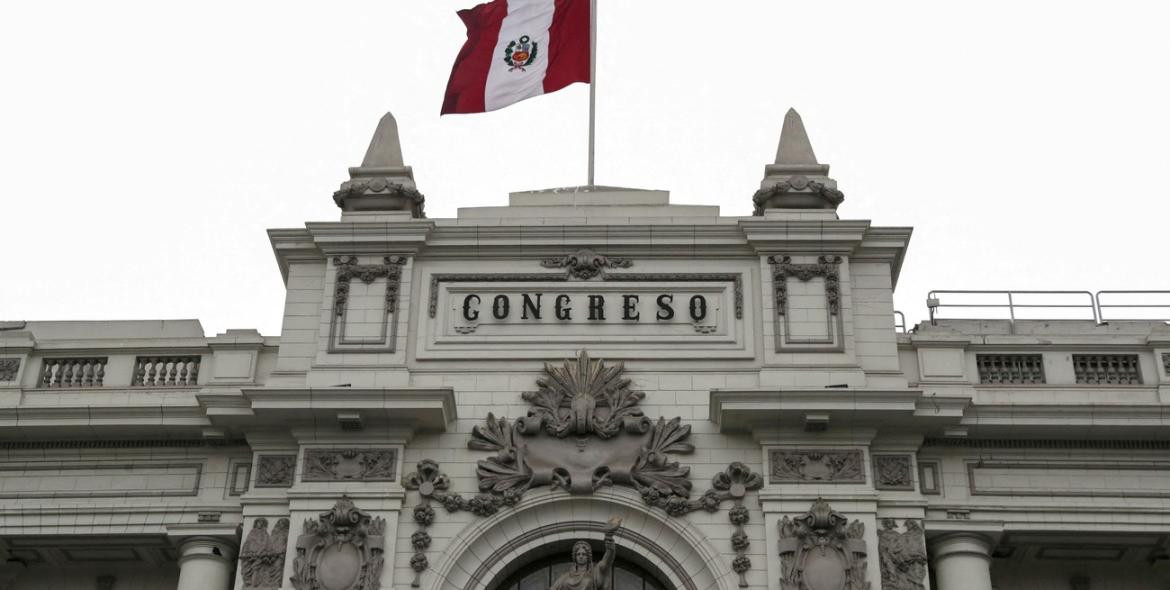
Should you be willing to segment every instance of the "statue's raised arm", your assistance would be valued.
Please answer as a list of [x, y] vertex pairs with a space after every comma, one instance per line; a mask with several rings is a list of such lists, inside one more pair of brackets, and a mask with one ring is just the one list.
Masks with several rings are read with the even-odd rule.
[[605, 553], [598, 563], [593, 563], [593, 551], [589, 543], [583, 540], [575, 542], [572, 549], [572, 568], [556, 579], [550, 587], [550, 590], [609, 590], [612, 574], [612, 569], [616, 556], [616, 545], [614, 536], [621, 523], [621, 519], [615, 517], [610, 519], [604, 528]]

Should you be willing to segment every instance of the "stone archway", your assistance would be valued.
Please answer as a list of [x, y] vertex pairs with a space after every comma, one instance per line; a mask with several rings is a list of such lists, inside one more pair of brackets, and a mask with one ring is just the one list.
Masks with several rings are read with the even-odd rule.
[[648, 509], [634, 492], [618, 488], [607, 488], [587, 497], [573, 496], [551, 491], [529, 493], [516, 507], [473, 522], [457, 535], [441, 558], [433, 565], [428, 590], [486, 590], [490, 584], [505, 575], [510, 564], [524, 561], [548, 546], [569, 539], [601, 540], [603, 524], [613, 515], [624, 519], [617, 539], [619, 547], [636, 554], [649, 566], [661, 573], [664, 582], [679, 590], [736, 590], [737, 575], [732, 572], [725, 559], [694, 526], [680, 519], [673, 519]]

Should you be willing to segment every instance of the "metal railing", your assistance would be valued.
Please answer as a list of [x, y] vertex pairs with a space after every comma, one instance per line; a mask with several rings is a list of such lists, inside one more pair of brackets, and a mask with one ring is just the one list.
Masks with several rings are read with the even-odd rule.
[[[1162, 290], [1151, 290], [1121, 291], [1105, 290], [1096, 292], [1095, 300], [1100, 320], [1104, 322], [1111, 321], [1140, 320], [1170, 321], [1170, 291]], [[1106, 300], [1113, 299], [1118, 302], [1111, 303], [1103, 300], [1103, 296]], [[1141, 311], [1136, 314], [1120, 310]]]
[[[961, 308], [991, 310], [993, 314], [998, 310], [1007, 310], [1007, 319], [1013, 323], [1018, 319], [1089, 319], [1099, 323], [1101, 321], [1095, 296], [1090, 291], [1035, 291], [953, 290], [935, 290], [928, 294], [927, 305], [931, 324], [936, 323], [941, 308]], [[1050, 316], [1032, 317], [1031, 310], [1046, 310], [1059, 316], [1075, 316], [1055, 318]], [[943, 296], [972, 296], [958, 303], [946, 303], [942, 301]], [[983, 317], [982, 313], [975, 317], [958, 317], [949, 319], [1005, 319], [1001, 317]]]

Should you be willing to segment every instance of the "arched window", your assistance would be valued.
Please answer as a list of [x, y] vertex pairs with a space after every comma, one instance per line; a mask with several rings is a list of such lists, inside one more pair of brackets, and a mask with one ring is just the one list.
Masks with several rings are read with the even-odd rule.
[[[554, 555], [538, 559], [521, 567], [491, 590], [548, 590], [553, 581], [571, 568], [572, 561], [566, 550], [564, 555]], [[619, 554], [612, 572], [613, 578], [610, 585], [611, 590], [674, 590], [671, 586], [662, 582], [659, 578], [631, 561], [625, 559]]]

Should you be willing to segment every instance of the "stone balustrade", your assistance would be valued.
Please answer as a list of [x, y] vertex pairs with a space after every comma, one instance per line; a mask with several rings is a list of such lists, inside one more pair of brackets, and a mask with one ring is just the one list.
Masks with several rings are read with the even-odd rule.
[[192, 387], [197, 385], [201, 356], [140, 356], [136, 358], [132, 386], [160, 387]]
[[108, 357], [87, 357], [83, 358], [48, 358], [44, 359], [38, 383], [38, 387], [51, 388], [92, 387], [101, 387], [103, 384]]

